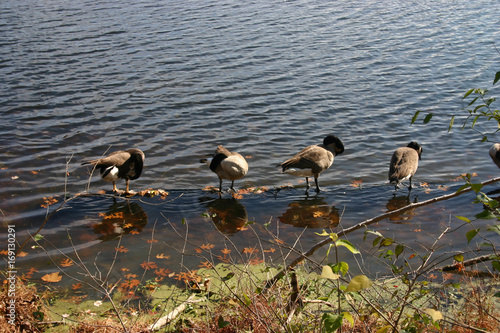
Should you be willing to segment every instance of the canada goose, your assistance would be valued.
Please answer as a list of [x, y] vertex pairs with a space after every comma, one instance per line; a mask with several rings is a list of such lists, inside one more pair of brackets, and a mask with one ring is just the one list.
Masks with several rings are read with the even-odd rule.
[[500, 168], [500, 143], [496, 143], [490, 148], [489, 153], [489, 154], [494, 163]]
[[119, 179], [126, 179], [126, 187], [125, 194], [131, 194], [135, 192], [129, 190], [129, 180], [134, 180], [140, 177], [143, 167], [145, 156], [141, 150], [133, 148], [123, 151], [117, 151], [110, 154], [105, 157], [93, 160], [83, 162], [82, 165], [90, 164], [94, 166], [95, 169], [100, 169], [101, 178], [106, 181], [113, 183], [113, 191], [119, 193], [119, 191], [116, 186], [116, 181]]
[[314, 177], [317, 194], [320, 190], [318, 183], [318, 178], [321, 173], [329, 168], [333, 163], [334, 157], [343, 153], [344, 151], [344, 147], [341, 141], [338, 137], [331, 135], [327, 135], [324, 139], [322, 144], [308, 146], [291, 158], [282, 163], [277, 165], [277, 166], [282, 168], [282, 173], [289, 173], [296, 176], [306, 178], [306, 194], [308, 193], [309, 187], [309, 177]]
[[418, 166], [418, 162], [421, 158], [421, 155], [423, 151], [422, 147], [415, 141], [411, 141], [407, 147], [401, 147], [397, 149], [393, 154], [391, 159], [388, 177], [391, 184], [395, 185], [396, 191], [399, 183], [409, 179], [409, 188], [411, 191], [412, 185], [412, 178], [417, 170]]
[[230, 189], [234, 191], [234, 181], [243, 178], [247, 174], [248, 170], [248, 166], [247, 162], [243, 156], [236, 152], [231, 152], [225, 148], [221, 145], [219, 145], [213, 157], [208, 159], [201, 159], [200, 162], [208, 164], [211, 170], [216, 173], [219, 178], [219, 193], [222, 193], [222, 179], [232, 180]]

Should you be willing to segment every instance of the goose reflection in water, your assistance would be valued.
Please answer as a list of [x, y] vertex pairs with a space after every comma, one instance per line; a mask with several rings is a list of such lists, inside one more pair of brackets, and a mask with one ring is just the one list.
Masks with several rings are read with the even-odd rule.
[[[401, 196], [394, 196], [387, 202], [386, 207], [388, 212], [396, 210], [405, 207], [411, 203], [409, 195], [403, 195]], [[396, 222], [402, 222], [411, 220], [415, 215], [415, 209], [410, 209], [398, 214], [389, 217], [389, 220]], [[415, 204], [417, 200], [415, 197]]]
[[295, 201], [289, 204], [287, 210], [278, 218], [280, 222], [302, 228], [304, 227], [313, 228], [331, 228], [337, 226], [340, 218], [338, 209], [333, 206], [328, 206], [323, 198], [315, 198], [313, 199], [307, 199]]
[[218, 198], [218, 199], [207, 201], [205, 203], [210, 218], [219, 231], [225, 234], [234, 234], [243, 229], [248, 221], [248, 217], [246, 208], [234, 198]]
[[115, 201], [109, 208], [107, 212], [98, 214], [102, 217], [102, 221], [91, 226], [95, 233], [100, 235], [98, 238], [104, 241], [116, 240], [120, 235], [134, 232], [140, 233], [147, 224], [148, 220], [148, 217], [146, 213], [139, 204], [127, 201], [118, 203]]

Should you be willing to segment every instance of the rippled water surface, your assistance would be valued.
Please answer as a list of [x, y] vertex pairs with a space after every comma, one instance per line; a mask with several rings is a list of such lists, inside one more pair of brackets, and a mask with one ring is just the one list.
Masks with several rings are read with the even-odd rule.
[[[217, 244], [216, 252], [228, 245], [221, 235], [227, 235], [237, 247], [256, 247], [256, 235], [267, 238], [264, 224], [292, 243], [308, 227], [301, 237], [301, 248], [305, 250], [321, 238], [313, 233], [340, 223], [345, 227], [407, 203], [402, 189], [394, 199], [394, 188], [387, 183], [388, 162], [394, 149], [416, 139], [425, 148], [415, 182], [430, 185], [413, 189], [410, 201], [428, 199], [459, 188], [455, 178], [462, 172], [476, 172], [480, 181], [499, 174], [487, 153], [490, 143], [478, 143], [479, 135], [470, 131], [446, 133], [449, 116], [465, 106], [461, 99], [465, 91], [474, 87], [489, 88], [499, 63], [498, 4], [487, 1], [249, 1], [4, 1], [0, 2], [0, 183], [0, 206], [4, 226], [15, 223], [18, 242], [23, 242], [66, 197], [87, 191], [92, 194], [112, 188], [96, 176], [89, 182], [90, 169], [80, 166], [81, 160], [98, 157], [113, 150], [138, 147], [146, 154], [145, 170], [141, 178], [130, 183], [133, 189], [159, 188], [170, 192], [168, 199], [150, 198], [125, 200], [104, 195], [76, 197], [50, 218], [41, 233], [65, 254], [75, 251], [65, 239], [68, 231], [83, 254], [94, 259], [98, 251], [113, 252], [120, 232], [126, 233], [121, 243], [129, 249], [124, 260], [145, 261], [153, 228], [159, 244], [155, 250], [172, 255], [168, 265], [179, 265], [180, 256], [176, 250], [183, 248], [186, 225], [194, 247], [207, 243]], [[377, 227], [401, 241], [429, 242], [448, 225], [458, 223], [452, 215], [473, 215], [481, 208], [470, 204], [474, 197], [470, 196], [413, 211], [398, 219], [385, 221]], [[336, 134], [347, 149], [319, 179], [325, 191], [316, 197], [305, 197], [302, 180], [281, 174], [274, 166], [305, 146], [320, 143], [326, 134]], [[218, 179], [199, 159], [214, 151], [219, 143], [246, 156], [251, 169], [246, 177], [236, 183], [236, 188], [265, 187], [271, 191], [232, 199], [201, 191], [207, 186], [218, 186]], [[28, 256], [19, 259], [25, 268], [36, 265], [42, 275], [44, 252], [27, 247]], [[417, 109], [436, 113], [432, 123], [409, 126], [411, 118]], [[59, 201], [48, 209], [41, 207], [49, 196]], [[288, 184], [298, 187], [274, 193], [272, 189]], [[362, 244], [363, 234], [350, 236], [355, 243]], [[362, 180], [362, 188], [351, 186], [352, 182]], [[250, 229], [244, 225], [247, 221], [255, 222]]]

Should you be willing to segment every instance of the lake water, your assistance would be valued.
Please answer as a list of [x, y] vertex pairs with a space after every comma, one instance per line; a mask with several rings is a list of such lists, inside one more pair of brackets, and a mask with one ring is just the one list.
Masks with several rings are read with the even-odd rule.
[[[130, 183], [132, 189], [158, 188], [171, 192], [168, 198], [113, 198], [105, 194], [74, 198], [49, 219], [42, 232], [46, 241], [70, 256], [75, 251], [67, 240], [69, 232], [83, 258], [109, 263], [121, 231], [126, 233], [120, 244], [130, 250], [118, 256], [123, 267], [149, 260], [147, 255], [166, 254], [158, 265], [177, 272], [185, 265], [193, 268], [201, 261], [195, 250], [203, 244], [215, 244], [214, 253], [228, 247], [243, 256], [246, 248], [259, 248], [263, 257], [280, 247], [260, 241], [271, 238], [263, 225], [291, 245], [301, 235], [297, 248], [303, 251], [322, 238], [313, 233], [340, 224], [345, 227], [407, 203], [403, 188], [394, 199], [394, 189], [387, 181], [388, 164], [394, 149], [416, 139], [425, 149], [414, 183], [428, 183], [413, 189], [410, 201], [420, 201], [455, 191], [462, 183], [455, 180], [460, 173], [476, 173], [478, 182], [500, 175], [487, 153], [491, 143], [479, 143], [480, 136], [471, 130], [447, 132], [449, 117], [467, 105], [461, 98], [470, 87], [490, 88], [499, 63], [499, 3], [488, 1], [169, 1], [51, 1], [5, 0], [0, 3], [0, 208], [3, 221], [0, 244], [6, 244], [6, 224], [16, 225], [16, 238], [21, 244], [65, 198], [78, 193], [112, 189], [96, 175], [89, 183], [89, 169], [79, 165], [85, 159], [98, 157], [109, 151], [138, 147], [147, 155], [143, 177]], [[481, 210], [470, 195], [410, 212], [372, 227], [399, 241], [429, 246], [445, 227], [461, 224], [453, 215], [471, 216]], [[339, 136], [347, 149], [319, 179], [324, 191], [317, 196], [305, 197], [303, 180], [280, 173], [275, 166], [307, 145], [319, 143], [327, 133]], [[207, 186], [218, 186], [218, 179], [198, 160], [213, 152], [219, 143], [246, 156], [251, 170], [244, 179], [236, 182], [236, 188], [265, 187], [271, 190], [232, 199], [227, 194], [219, 201], [216, 195], [201, 190]], [[55, 269], [44, 252], [28, 243], [25, 257], [17, 258], [21, 273], [35, 266], [34, 280]], [[466, 240], [462, 234], [443, 238], [445, 250], [465, 248]], [[432, 123], [408, 125], [416, 110], [436, 113]], [[356, 246], [367, 247], [362, 232], [348, 237]], [[51, 196], [59, 201], [47, 209], [40, 206]], [[57, 262], [63, 259], [48, 243], [44, 243]], [[297, 187], [274, 193], [273, 189], [289, 184]], [[149, 242], [152, 236], [157, 240], [151, 253]], [[277, 261], [295, 257], [282, 254]], [[354, 181], [362, 181], [361, 188], [352, 186]]]

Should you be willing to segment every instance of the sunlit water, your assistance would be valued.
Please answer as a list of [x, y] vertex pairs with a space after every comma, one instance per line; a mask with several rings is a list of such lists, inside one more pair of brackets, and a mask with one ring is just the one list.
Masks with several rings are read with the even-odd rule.
[[[486, 154], [491, 143], [479, 143], [480, 135], [470, 131], [447, 133], [449, 117], [467, 105], [460, 99], [470, 87], [490, 87], [499, 62], [498, 4], [487, 1], [365, 1], [361, 2], [293, 1], [69, 1], [5, 1], [0, 3], [0, 147], [0, 207], [4, 222], [0, 244], [6, 243], [6, 224], [16, 225], [18, 243], [22, 243], [64, 199], [86, 191], [93, 194], [112, 187], [95, 176], [90, 182], [88, 168], [80, 166], [81, 161], [115, 150], [136, 147], [146, 152], [146, 168], [141, 178], [131, 183], [133, 189], [159, 188], [171, 192], [168, 198], [125, 199], [99, 195], [74, 198], [48, 220], [42, 231], [45, 247], [58, 263], [64, 258], [54, 247], [73, 258], [76, 250], [87, 263], [110, 264], [121, 233], [125, 235], [119, 244], [128, 250], [119, 254], [117, 267], [138, 268], [144, 261], [154, 261], [160, 267], [179, 273], [182, 264], [194, 269], [207, 258], [197, 257], [196, 249], [205, 244], [214, 244], [213, 254], [221, 255], [226, 247], [236, 257], [246, 258], [245, 248], [257, 248], [261, 256], [279, 262], [296, 257], [268, 240], [275, 234], [303, 251], [323, 238], [314, 233], [341, 224], [344, 228], [407, 203], [407, 190], [402, 188], [394, 199], [394, 188], [387, 183], [388, 162], [394, 149], [416, 139], [425, 149], [415, 181], [429, 184], [412, 189], [411, 201], [420, 201], [454, 191], [463, 183], [455, 181], [460, 172], [477, 173], [478, 182], [498, 175], [499, 171]], [[482, 210], [470, 195], [408, 212], [399, 218], [383, 221], [370, 227], [424, 252], [447, 226], [455, 227], [460, 223], [453, 215], [471, 216]], [[317, 196], [305, 197], [303, 180], [280, 174], [275, 166], [305, 146], [319, 143], [327, 133], [339, 136], [347, 149], [319, 179], [324, 192]], [[251, 169], [244, 179], [236, 182], [236, 188], [265, 187], [271, 190], [234, 199], [226, 194], [222, 200], [202, 188], [218, 185], [217, 177], [197, 161], [215, 150], [219, 143], [247, 157]], [[25, 257], [19, 258], [20, 274], [35, 266], [34, 279], [55, 270], [46, 253], [28, 243]], [[443, 238], [442, 252], [466, 248], [465, 233]], [[432, 123], [408, 125], [416, 110], [436, 113]], [[358, 260], [374, 274], [385, 270], [369, 255]], [[362, 231], [346, 236], [357, 246], [369, 249], [371, 241], [364, 242]], [[48, 209], [40, 206], [51, 196], [59, 201]], [[272, 189], [289, 184], [297, 187], [276, 192]], [[325, 250], [314, 257], [323, 261]], [[361, 180], [361, 188], [350, 185]]]

